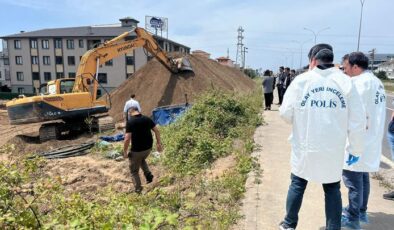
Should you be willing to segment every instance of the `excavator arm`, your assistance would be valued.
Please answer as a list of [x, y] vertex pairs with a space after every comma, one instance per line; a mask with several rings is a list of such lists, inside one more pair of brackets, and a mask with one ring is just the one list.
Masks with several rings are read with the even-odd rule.
[[[193, 71], [189, 61], [184, 58], [174, 59], [168, 56], [166, 52], [162, 50], [153, 37], [145, 30], [141, 28], [135, 28], [137, 29], [127, 32], [126, 32], [113, 39], [108, 41], [94, 49], [87, 51], [82, 57], [77, 71], [75, 83], [73, 88], [73, 92], [82, 92], [91, 91], [93, 101], [97, 96], [97, 90], [98, 86], [97, 81], [97, 75], [99, 66], [112, 59], [121, 55], [128, 53], [138, 47], [142, 47], [152, 54], [156, 58], [167, 68], [172, 72], [176, 73], [180, 71]], [[133, 33], [134, 31], [137, 36], [134, 40], [122, 40]], [[90, 83], [93, 82], [93, 85]]]

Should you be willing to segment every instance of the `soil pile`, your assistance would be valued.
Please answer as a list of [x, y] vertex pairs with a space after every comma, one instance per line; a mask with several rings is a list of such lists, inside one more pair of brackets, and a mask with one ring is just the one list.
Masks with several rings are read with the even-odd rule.
[[134, 93], [141, 106], [143, 114], [150, 115], [153, 109], [157, 107], [185, 103], [185, 93], [189, 102], [193, 102], [194, 98], [203, 92], [210, 89], [218, 89], [226, 91], [245, 92], [249, 92], [254, 89], [255, 84], [252, 80], [237, 69], [221, 65], [215, 61], [200, 56], [189, 55], [188, 58], [191, 63], [194, 73], [190, 72], [176, 74], [172, 73], [154, 58], [134, 74], [115, 90], [111, 94], [112, 107], [109, 112], [116, 122], [122, 120], [123, 108], [126, 101], [130, 99], [130, 94]]

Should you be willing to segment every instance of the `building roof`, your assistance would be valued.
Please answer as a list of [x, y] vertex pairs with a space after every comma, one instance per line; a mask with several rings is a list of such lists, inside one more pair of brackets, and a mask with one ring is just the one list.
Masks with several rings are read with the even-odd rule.
[[230, 58], [226, 57], [219, 57], [215, 59], [219, 60], [232, 60]]
[[1, 38], [16, 38], [53, 37], [109, 37], [116, 36], [131, 29], [131, 27], [111, 26], [104, 27], [98, 26], [84, 26], [80, 27], [73, 27], [63, 28], [45, 29], [29, 32], [25, 32], [4, 36]]
[[[113, 25], [97, 26], [87, 26], [75, 27], [59, 28], [45, 29], [34, 31], [28, 32], [24, 32], [0, 37], [0, 38], [4, 39], [17, 38], [41, 38], [64, 37], [115, 37], [125, 32], [130, 31], [133, 27], [126, 26], [122, 27], [120, 24], [111, 24]], [[169, 41], [173, 43], [184, 47], [189, 48], [189, 47], [165, 38], [154, 35], [152, 35], [156, 38], [161, 38]]]
[[208, 54], [210, 54], [202, 50], [195, 50], [193, 51], [191, 52], [193, 53], [197, 53]]

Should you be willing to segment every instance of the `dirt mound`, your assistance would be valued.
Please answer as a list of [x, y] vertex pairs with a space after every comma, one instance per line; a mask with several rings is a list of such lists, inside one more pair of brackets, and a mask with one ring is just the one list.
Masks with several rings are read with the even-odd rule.
[[254, 89], [254, 82], [249, 78], [237, 69], [221, 65], [215, 61], [201, 57], [190, 55], [188, 57], [192, 65], [194, 72], [174, 74], [169, 71], [160, 63], [154, 58], [138, 71], [129, 79], [111, 93], [112, 107], [109, 113], [116, 121], [120, 121], [122, 118], [124, 104], [130, 98], [130, 94], [134, 93], [142, 108], [142, 112], [147, 115], [151, 115], [152, 110], [156, 107], [170, 105], [185, 103], [185, 93], [187, 95], [189, 102], [192, 102], [196, 96], [209, 89], [219, 89], [227, 91], [245, 92], [249, 92]]

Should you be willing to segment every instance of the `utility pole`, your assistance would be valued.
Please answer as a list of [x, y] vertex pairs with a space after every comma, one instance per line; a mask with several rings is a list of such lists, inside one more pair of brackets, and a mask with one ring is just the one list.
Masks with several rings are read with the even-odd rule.
[[319, 34], [320, 33], [323, 31], [330, 29], [330, 27], [327, 27], [322, 29], [317, 32], [314, 31], [314, 30], [304, 27], [304, 31], [305, 30], [312, 32], [314, 36], [314, 43], [316, 46], [317, 38], [317, 37]]
[[374, 62], [376, 49], [374, 48], [370, 51], [369, 51], [371, 59], [371, 71], [375, 70], [374, 69]]
[[239, 64], [240, 68], [243, 63], [244, 63], [243, 58], [242, 51], [243, 53], [243, 38], [244, 38], [242, 33], [244, 32], [244, 29], [240, 26], [237, 31], [238, 31], [238, 35], [237, 40], [238, 38], [237, 47], [236, 60], [236, 64]]
[[248, 53], [247, 49], [248, 51], [248, 48], [247, 47], [243, 47], [243, 56], [242, 54], [243, 58], [242, 68], [245, 69], [246, 65], [245, 67], [246, 53]]
[[360, 0], [361, 6], [361, 13], [360, 17], [359, 30], [358, 38], [357, 53], [359, 50], [360, 42], [361, 28], [362, 24], [363, 8], [365, 0]]
[[301, 71], [302, 68], [302, 56], [303, 58], [302, 54], [303, 50], [303, 46], [305, 43], [310, 41], [312, 39], [307, 39], [309, 40], [306, 40], [302, 42], [300, 42], [295, 40], [291, 41], [297, 43], [300, 45], [300, 65], [299, 67]]

